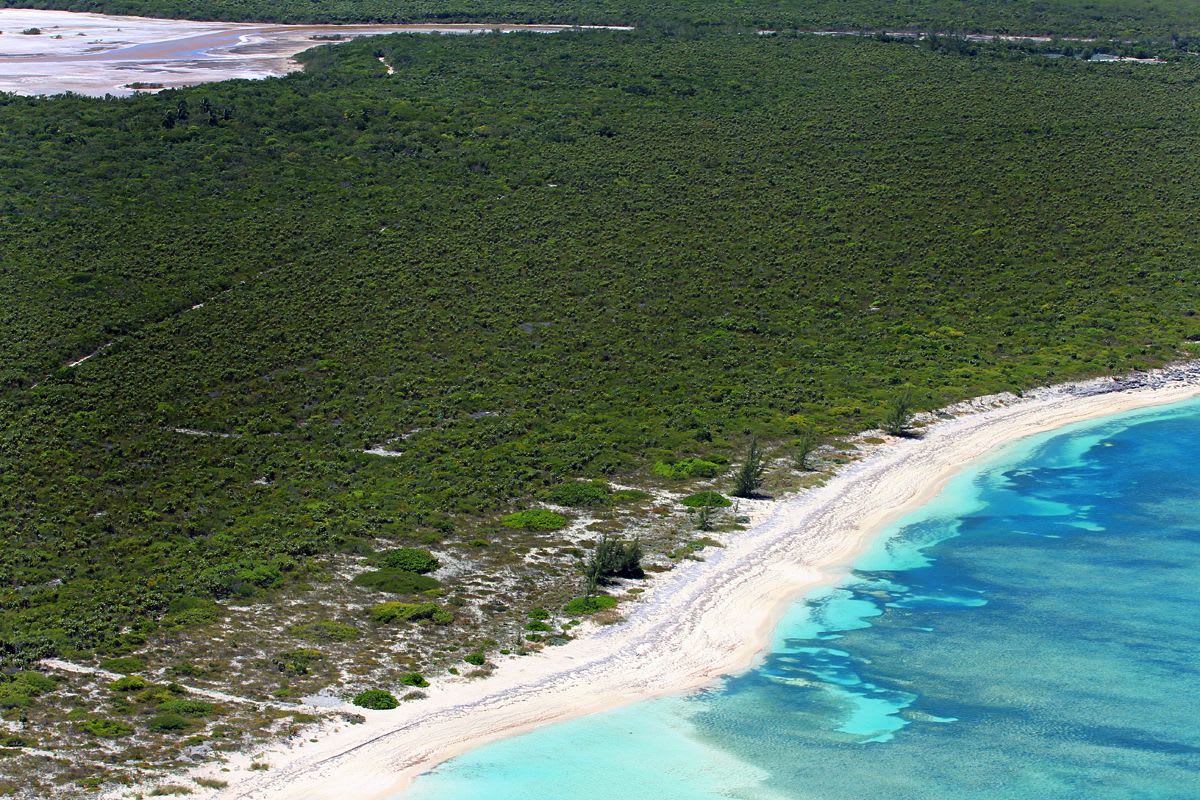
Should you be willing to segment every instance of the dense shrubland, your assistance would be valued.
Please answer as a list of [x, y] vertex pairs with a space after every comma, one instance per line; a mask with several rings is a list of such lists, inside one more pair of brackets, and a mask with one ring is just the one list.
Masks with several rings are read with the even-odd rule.
[[202, 19], [255, 20], [278, 22], [340, 22], [483, 21], [636, 24], [659, 24], [686, 31], [691, 26], [790, 28], [859, 28], [899, 30], [922, 29], [961, 33], [979, 31], [1137, 38], [1200, 34], [1200, 4], [1195, 0], [1173, 0], [1169, 3], [1146, 0], [989, 0], [759, 0], [731, 3], [727, 0], [643, 0], [631, 3], [612, 0], [413, 0], [392, 3], [385, 0], [285, 0], [274, 2], [263, 0], [0, 0], [0, 5]]
[[[508, 527], [546, 531], [568, 522], [557, 512], [527, 508], [497, 527], [498, 516], [544, 495], [575, 506], [602, 501], [600, 485], [568, 481], [636, 475], [681, 480], [715, 475], [743, 453], [750, 433], [769, 439], [796, 433], [796, 419], [827, 434], [876, 424], [903, 390], [924, 408], [973, 394], [1161, 363], [1200, 330], [1196, 315], [1198, 65], [1091, 65], [982, 48], [974, 57], [864, 40], [713, 35], [684, 38], [645, 33], [457, 38], [396, 36], [309, 52], [309, 73], [260, 83], [239, 81], [118, 101], [0, 97], [0, 294], [0, 530], [7, 545], [0, 557], [0, 648], [10, 661], [84, 650], [116, 655], [135, 649], [160, 626], [196, 624], [220, 615], [214, 599], [264, 597], [305, 577], [316, 554], [362, 552], [380, 538], [398, 547], [504, 539]], [[438, 581], [386, 562], [356, 579], [370, 589], [420, 595]], [[198, 113], [164, 127], [181, 104], [232, 110], [214, 124]], [[361, 451], [404, 435], [404, 456], [382, 459]], [[62, 365], [109, 343], [102, 353], [72, 369]], [[387, 77], [376, 53], [399, 70]]]

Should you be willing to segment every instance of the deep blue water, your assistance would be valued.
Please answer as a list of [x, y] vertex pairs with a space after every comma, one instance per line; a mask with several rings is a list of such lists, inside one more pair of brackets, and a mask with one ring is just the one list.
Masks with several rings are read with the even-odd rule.
[[887, 531], [844, 583], [798, 602], [778, 627], [770, 654], [760, 666], [701, 694], [653, 701], [557, 725], [482, 747], [419, 778], [404, 800], [706, 800], [713, 798], [848, 800], [1198, 800], [1200, 784], [1200, 403], [1106, 418], [1018, 443], [969, 468], [933, 502]]

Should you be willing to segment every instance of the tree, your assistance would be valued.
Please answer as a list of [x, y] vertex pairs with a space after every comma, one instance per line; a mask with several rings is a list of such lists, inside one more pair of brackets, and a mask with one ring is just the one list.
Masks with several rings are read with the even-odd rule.
[[710, 531], [712, 528], [712, 522], [713, 508], [709, 506], [700, 506], [691, 511], [695, 516], [697, 529], [701, 531]]
[[611, 577], [634, 578], [644, 577], [644, 572], [640, 565], [643, 550], [638, 537], [628, 542], [612, 539], [605, 533], [597, 543], [584, 568], [585, 582], [585, 596], [592, 596], [600, 583]]
[[812, 469], [810, 461], [810, 457], [817, 447], [818, 443], [817, 437], [815, 433], [812, 429], [805, 429], [800, 435], [796, 441], [793, 457], [796, 468], [801, 471], [808, 471]]
[[911, 394], [906, 390], [894, 399], [884, 418], [883, 427], [886, 432], [894, 436], [907, 436], [910, 428]]
[[745, 498], [753, 497], [762, 485], [762, 477], [766, 467], [757, 438], [752, 438], [746, 457], [736, 476], [735, 483], [734, 496]]

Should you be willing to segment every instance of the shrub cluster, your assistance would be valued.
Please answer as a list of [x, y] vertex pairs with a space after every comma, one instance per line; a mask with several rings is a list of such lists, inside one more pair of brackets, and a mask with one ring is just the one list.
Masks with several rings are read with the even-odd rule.
[[438, 580], [410, 571], [388, 568], [358, 574], [354, 577], [353, 583], [376, 590], [396, 594], [412, 594], [430, 590], [439, 587]]
[[505, 527], [535, 531], [550, 531], [564, 528], [567, 524], [567, 518], [560, 514], [546, 509], [530, 509], [509, 514], [501, 518], [500, 523]]
[[362, 692], [355, 696], [352, 701], [355, 706], [376, 710], [387, 710], [396, 708], [400, 703], [395, 696], [386, 690], [378, 689], [370, 689]]
[[686, 496], [681, 500], [681, 504], [689, 508], [711, 508], [728, 507], [732, 505], [731, 501], [718, 492], [714, 491], [703, 491]]
[[574, 598], [565, 605], [564, 614], [571, 616], [588, 615], [614, 607], [618, 604], [616, 599], [608, 595], [594, 595], [592, 596]]
[[379, 623], [389, 623], [397, 620], [415, 622], [422, 622], [427, 621], [436, 624], [447, 624], [453, 621], [453, 613], [434, 603], [420, 603], [416, 604], [399, 602], [387, 602], [375, 606], [370, 609], [371, 617]]
[[653, 474], [665, 478], [676, 480], [699, 478], [714, 478], [722, 472], [722, 467], [715, 462], [697, 458], [688, 458], [675, 461], [660, 461], [655, 463], [652, 468]]
[[572, 507], [600, 507], [609, 505], [612, 500], [612, 490], [608, 483], [602, 480], [572, 481], [565, 482], [551, 489], [547, 494], [547, 499], [555, 504]]
[[376, 562], [387, 568], [421, 574], [425, 574], [436, 570], [439, 565], [438, 560], [427, 550], [411, 547], [402, 547], [380, 553], [376, 558]]

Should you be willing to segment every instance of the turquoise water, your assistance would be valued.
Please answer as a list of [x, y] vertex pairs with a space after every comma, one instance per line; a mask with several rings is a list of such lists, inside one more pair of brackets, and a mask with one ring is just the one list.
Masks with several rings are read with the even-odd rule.
[[1011, 446], [963, 474], [933, 502], [887, 531], [844, 583], [798, 602], [778, 627], [765, 662], [698, 695], [653, 701], [556, 725], [477, 749], [419, 778], [404, 800], [706, 800], [710, 798], [849, 800], [1042, 800], [1195, 800], [1200, 797], [1200, 402], [1081, 424]]

